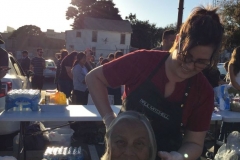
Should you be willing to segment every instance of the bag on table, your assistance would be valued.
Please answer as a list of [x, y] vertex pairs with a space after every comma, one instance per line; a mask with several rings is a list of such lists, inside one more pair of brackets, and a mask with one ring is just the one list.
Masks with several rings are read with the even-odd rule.
[[215, 155], [214, 160], [236, 160], [240, 159], [240, 133], [237, 131], [233, 131], [227, 138], [227, 143], [222, 145], [218, 150], [217, 154]]

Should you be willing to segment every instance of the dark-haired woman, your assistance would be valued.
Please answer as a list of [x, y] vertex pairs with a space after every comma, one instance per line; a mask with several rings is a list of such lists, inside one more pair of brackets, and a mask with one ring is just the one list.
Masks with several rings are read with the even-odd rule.
[[[107, 99], [107, 85], [114, 88], [125, 84], [125, 91], [123, 95], [123, 105], [121, 111], [134, 110], [146, 115], [150, 121], [154, 131], [156, 139], [158, 152], [157, 159], [168, 160], [182, 160], [184, 159], [195, 160], [201, 155], [204, 143], [205, 135], [208, 130], [213, 110], [214, 99], [214, 95], [212, 87], [202, 73], [202, 70], [218, 62], [219, 51], [224, 31], [223, 26], [217, 13], [217, 9], [211, 8], [198, 7], [194, 9], [192, 13], [182, 25], [173, 45], [169, 51], [141, 50], [126, 54], [120, 58], [103, 65], [93, 70], [87, 75], [86, 80], [90, 92], [94, 102], [107, 128], [108, 128], [115, 116]], [[184, 129], [184, 136], [182, 137], [183, 133], [180, 131]]]
[[86, 60], [86, 55], [82, 52], [81, 52], [77, 54], [77, 60], [76, 60], [72, 69], [73, 81], [73, 88], [74, 86], [73, 95], [73, 104], [76, 104], [87, 105], [88, 99], [88, 91], [87, 86], [85, 81], [85, 77], [88, 72], [86, 66], [85, 68]]
[[71, 70], [74, 62], [76, 59], [76, 55], [77, 57], [78, 52], [74, 51], [66, 56], [62, 61], [61, 65], [60, 72], [58, 80], [59, 90], [65, 94], [67, 98], [69, 98], [73, 89], [73, 78]]

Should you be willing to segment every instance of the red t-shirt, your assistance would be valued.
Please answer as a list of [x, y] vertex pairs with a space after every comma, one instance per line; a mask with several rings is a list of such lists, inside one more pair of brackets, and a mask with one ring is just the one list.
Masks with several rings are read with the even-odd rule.
[[[116, 87], [121, 85], [125, 85], [125, 89], [123, 97], [124, 98], [127, 96], [142, 83], [143, 83], [150, 74], [159, 63], [165, 55], [169, 54], [169, 52], [148, 50], [139, 50], [121, 57], [108, 63], [103, 66], [103, 73], [106, 79], [111, 87]], [[214, 98], [213, 90], [209, 83], [203, 74], [201, 72], [193, 77], [192, 82], [191, 88], [184, 107], [183, 108], [183, 116], [182, 121], [186, 129], [197, 132], [203, 131], [207, 131], [209, 127], [210, 122], [214, 104]], [[152, 79], [152, 81], [164, 96], [165, 85], [169, 81], [166, 75], [165, 68], [165, 62], [163, 64], [155, 75]], [[176, 83], [174, 92], [167, 98], [169, 101], [178, 102], [182, 102], [188, 80], [184, 80], [184, 81]]]

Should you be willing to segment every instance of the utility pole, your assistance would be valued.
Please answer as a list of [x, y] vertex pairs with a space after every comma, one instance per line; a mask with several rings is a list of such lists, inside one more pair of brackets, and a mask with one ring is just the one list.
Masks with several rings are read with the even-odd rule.
[[184, 7], [184, 0], [179, 0], [178, 16], [177, 25], [177, 31], [179, 31], [182, 24], [183, 11]]

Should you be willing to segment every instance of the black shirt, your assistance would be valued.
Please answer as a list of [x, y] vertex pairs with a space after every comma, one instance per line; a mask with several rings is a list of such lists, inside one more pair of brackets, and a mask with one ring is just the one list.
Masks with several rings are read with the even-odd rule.
[[26, 58], [21, 58], [19, 61], [21, 66], [25, 73], [27, 73], [28, 69], [29, 71], [30, 65], [30, 61], [31, 61], [29, 57], [24, 57]]

